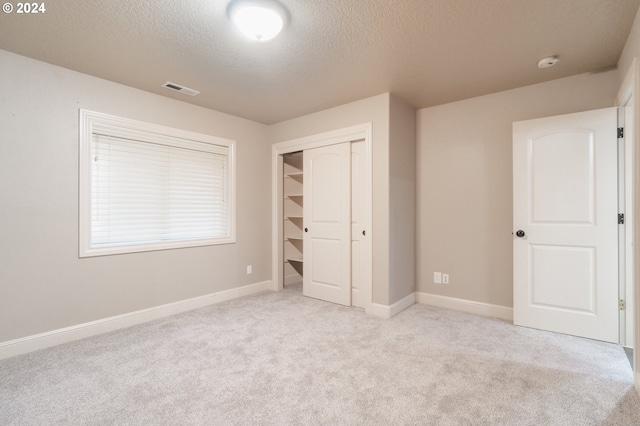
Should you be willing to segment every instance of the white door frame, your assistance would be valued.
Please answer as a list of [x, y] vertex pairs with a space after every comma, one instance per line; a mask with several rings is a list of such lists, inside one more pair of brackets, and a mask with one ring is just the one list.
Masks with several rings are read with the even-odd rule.
[[[640, 110], [640, 84], [638, 58], [635, 57], [619, 90], [616, 100], [616, 105], [620, 107], [626, 106], [629, 100], [632, 99], [634, 113], [632, 127], [633, 134], [628, 134], [628, 139], [634, 142], [633, 157], [631, 164], [631, 173], [626, 175], [632, 179], [626, 179], [625, 184], [631, 186], [631, 192], [634, 198], [632, 212], [626, 212], [636, 219], [640, 214], [640, 150], [637, 145], [636, 130], [640, 124], [639, 116]], [[640, 282], [639, 278], [640, 266], [640, 250], [633, 250], [633, 263], [635, 272], [633, 282], [626, 281], [626, 285], [633, 285], [634, 298], [633, 302], [633, 321], [634, 329], [632, 342], [626, 342], [633, 348], [634, 380], [636, 390], [640, 393], [640, 349], [638, 345], [640, 341], [640, 299]], [[634, 233], [632, 242], [627, 241], [626, 249], [630, 250], [630, 246], [639, 247], [640, 241], [640, 226], [634, 222]]]
[[[366, 222], [365, 226], [370, 242], [373, 241], [372, 220], [372, 122], [362, 124], [273, 144], [272, 149], [272, 275], [273, 291], [283, 290], [283, 209], [282, 205], [283, 193], [282, 183], [283, 179], [283, 155], [288, 153], [345, 142], [364, 141], [365, 145], [366, 183], [365, 200], [369, 208], [365, 218]], [[368, 254], [364, 256], [368, 264], [364, 269], [366, 275], [362, 277], [365, 308], [365, 312], [371, 313], [372, 309], [372, 243], [370, 243], [366, 247]]]

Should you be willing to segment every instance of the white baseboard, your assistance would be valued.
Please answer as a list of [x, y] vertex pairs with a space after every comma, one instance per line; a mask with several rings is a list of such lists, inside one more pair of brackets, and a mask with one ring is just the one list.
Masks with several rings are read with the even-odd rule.
[[219, 292], [132, 312], [85, 323], [0, 343], [0, 359], [3, 359], [68, 342], [135, 325], [199, 308], [268, 290], [272, 289], [272, 284], [270, 280]]
[[387, 319], [392, 317], [396, 315], [400, 312], [407, 308], [416, 303], [415, 293], [411, 293], [411, 294], [391, 305], [385, 305], [373, 303], [371, 304], [371, 308], [366, 311], [367, 313], [378, 317]]
[[455, 310], [491, 317], [502, 319], [508, 321], [513, 321], [513, 308], [504, 306], [490, 304], [438, 295], [428, 293], [416, 292], [416, 303], [425, 304]]

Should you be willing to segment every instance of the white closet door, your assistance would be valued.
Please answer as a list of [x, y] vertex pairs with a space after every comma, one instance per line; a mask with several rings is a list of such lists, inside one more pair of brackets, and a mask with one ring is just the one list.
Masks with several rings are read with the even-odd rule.
[[513, 123], [514, 269], [514, 324], [612, 342], [618, 341], [617, 176], [616, 108], [612, 108]]
[[370, 237], [367, 233], [367, 221], [366, 217], [368, 210], [366, 199], [366, 147], [364, 141], [359, 141], [351, 143], [351, 150], [352, 202], [351, 206], [352, 228], [352, 305], [358, 307], [365, 308], [367, 298], [370, 297], [367, 292], [368, 287], [365, 284], [365, 280], [370, 279], [370, 274], [368, 274], [366, 268], [370, 266], [366, 259], [369, 252], [366, 246], [369, 243]]
[[303, 247], [304, 258], [303, 271], [303, 295], [347, 306], [351, 306], [351, 144], [347, 142], [334, 145], [304, 150], [304, 224]]

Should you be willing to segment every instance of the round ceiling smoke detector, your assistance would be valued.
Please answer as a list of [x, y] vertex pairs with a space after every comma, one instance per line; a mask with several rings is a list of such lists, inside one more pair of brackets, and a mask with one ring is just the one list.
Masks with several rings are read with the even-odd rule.
[[556, 56], [548, 56], [550, 57], [546, 57], [539, 60], [538, 65], [539, 68], [547, 68], [551, 67], [555, 65], [560, 61], [558, 57]]

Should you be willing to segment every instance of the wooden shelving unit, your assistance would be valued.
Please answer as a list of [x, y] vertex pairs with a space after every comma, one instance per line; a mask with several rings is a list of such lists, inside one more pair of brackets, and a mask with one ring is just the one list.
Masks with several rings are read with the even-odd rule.
[[303, 167], [303, 159], [302, 152], [298, 152], [283, 155], [283, 173], [284, 179], [283, 183], [284, 241], [283, 247], [284, 269], [284, 276], [288, 282], [293, 282], [302, 281], [303, 261], [303, 204], [304, 200], [303, 193], [303, 182], [304, 178]]

